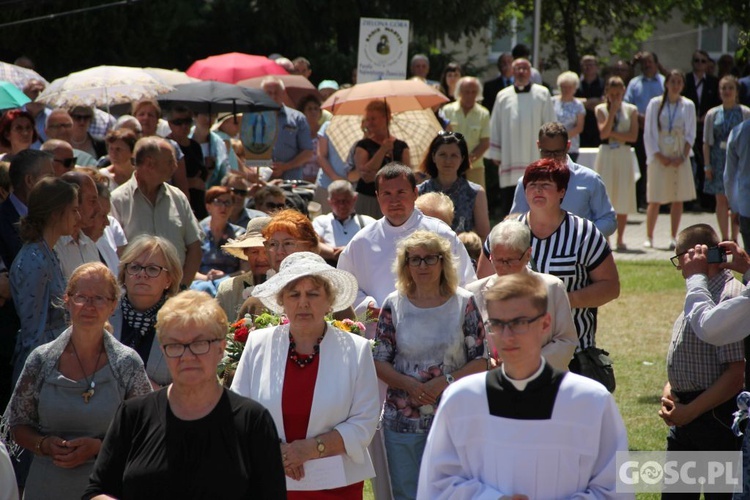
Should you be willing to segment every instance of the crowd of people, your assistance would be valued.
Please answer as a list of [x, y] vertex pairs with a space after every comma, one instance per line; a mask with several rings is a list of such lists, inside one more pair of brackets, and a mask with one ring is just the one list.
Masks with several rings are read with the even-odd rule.
[[[483, 83], [452, 62], [433, 82], [427, 57], [417, 53], [410, 62], [412, 76], [438, 88], [450, 101], [434, 110], [442, 127], [416, 163], [406, 138], [390, 132], [392, 112], [386, 100], [371, 100], [362, 114], [363, 136], [340, 152], [329, 135], [331, 116], [320, 104], [342, 86], [329, 79], [291, 108], [282, 79], [266, 76], [260, 87], [279, 105], [272, 159], [264, 168], [246, 160], [242, 115], [197, 113], [183, 105], [164, 109], [153, 98], [133, 102], [129, 114], [115, 117], [93, 107], [47, 108], [33, 100], [45, 86], [31, 79], [23, 90], [33, 101], [0, 117], [0, 400], [0, 497], [49, 498], [140, 498], [181, 496], [195, 498], [362, 498], [365, 480], [371, 479], [376, 499], [616, 496], [615, 453], [628, 450], [624, 424], [612, 396], [617, 384], [610, 354], [597, 342], [597, 309], [620, 296], [620, 281], [613, 253], [628, 251], [623, 238], [628, 216], [643, 207], [647, 215], [644, 247], [653, 247], [655, 223], [663, 205], [670, 205], [672, 262], [687, 279], [686, 311], [675, 321], [659, 415], [669, 427], [668, 450], [739, 450], [743, 442], [730, 431], [735, 399], [746, 380], [744, 333], [745, 313], [750, 258], [737, 244], [738, 233], [750, 245], [750, 107], [750, 80], [727, 73], [714, 77], [704, 50], [692, 54], [692, 73], [663, 69], [651, 52], [600, 71], [594, 55], [581, 58], [581, 74], [561, 72], [554, 97], [522, 44], [497, 59], [499, 75]], [[227, 325], [267, 313], [284, 321], [251, 332], [226, 388], [216, 376], [228, 345]], [[705, 224], [679, 229], [684, 202], [702, 203], [701, 192], [715, 200], [718, 233]], [[276, 60], [291, 72], [311, 77], [309, 60]], [[366, 319], [361, 336], [344, 330], [341, 322]], [[586, 148], [598, 148], [590, 167], [577, 163]], [[710, 258], [715, 251], [735, 257], [728, 264]], [[527, 471], [550, 469], [543, 479]], [[745, 273], [740, 283], [729, 270]]]

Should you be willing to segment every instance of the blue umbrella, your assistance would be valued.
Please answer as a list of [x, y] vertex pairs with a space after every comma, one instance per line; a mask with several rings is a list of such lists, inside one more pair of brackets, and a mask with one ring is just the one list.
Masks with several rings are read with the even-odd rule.
[[18, 108], [31, 101], [27, 96], [11, 83], [6, 81], [0, 81], [0, 110], [4, 110]]

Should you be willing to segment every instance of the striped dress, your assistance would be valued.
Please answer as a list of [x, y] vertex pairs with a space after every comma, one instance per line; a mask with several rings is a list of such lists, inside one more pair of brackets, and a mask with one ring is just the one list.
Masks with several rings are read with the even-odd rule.
[[[533, 233], [531, 238], [532, 260], [536, 271], [553, 275], [563, 281], [568, 292], [579, 290], [591, 284], [590, 273], [597, 267], [612, 253], [605, 238], [590, 220], [568, 213], [557, 230], [546, 239], [539, 239]], [[573, 308], [572, 313], [579, 339], [578, 351], [595, 345], [595, 338], [597, 314], [597, 308]], [[518, 220], [527, 224], [527, 214], [522, 214]]]

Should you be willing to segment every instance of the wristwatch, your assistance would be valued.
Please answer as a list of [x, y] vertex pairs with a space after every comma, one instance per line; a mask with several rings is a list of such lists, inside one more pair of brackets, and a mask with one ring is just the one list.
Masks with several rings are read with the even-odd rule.
[[321, 457], [325, 454], [326, 448], [326, 447], [322, 440], [318, 437], [315, 438], [317, 445], [317, 450], [319, 454], [319, 457]]
[[446, 380], [449, 385], [456, 381], [455, 380], [455, 378], [451, 375], [453, 374], [447, 373], [449, 374], [445, 374], [445, 376]]

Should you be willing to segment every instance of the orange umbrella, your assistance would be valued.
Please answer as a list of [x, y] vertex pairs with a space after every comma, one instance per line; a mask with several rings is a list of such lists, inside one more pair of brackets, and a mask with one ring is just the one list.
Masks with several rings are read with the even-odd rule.
[[381, 80], [356, 85], [348, 89], [341, 90], [333, 94], [324, 102], [322, 107], [329, 110], [335, 115], [364, 115], [367, 104], [373, 100], [385, 100], [393, 113], [426, 109], [448, 102], [448, 98], [434, 88], [419, 80]]
[[[301, 75], [274, 75], [274, 77], [282, 81], [286, 92], [284, 98], [284, 103], [288, 106], [296, 109], [298, 102], [304, 97], [308, 95], [314, 95], [320, 99], [321, 95], [313, 84], [305, 77]], [[262, 81], [267, 77], [264, 76], [246, 79], [238, 82], [237, 85], [252, 88], [260, 89]]]

